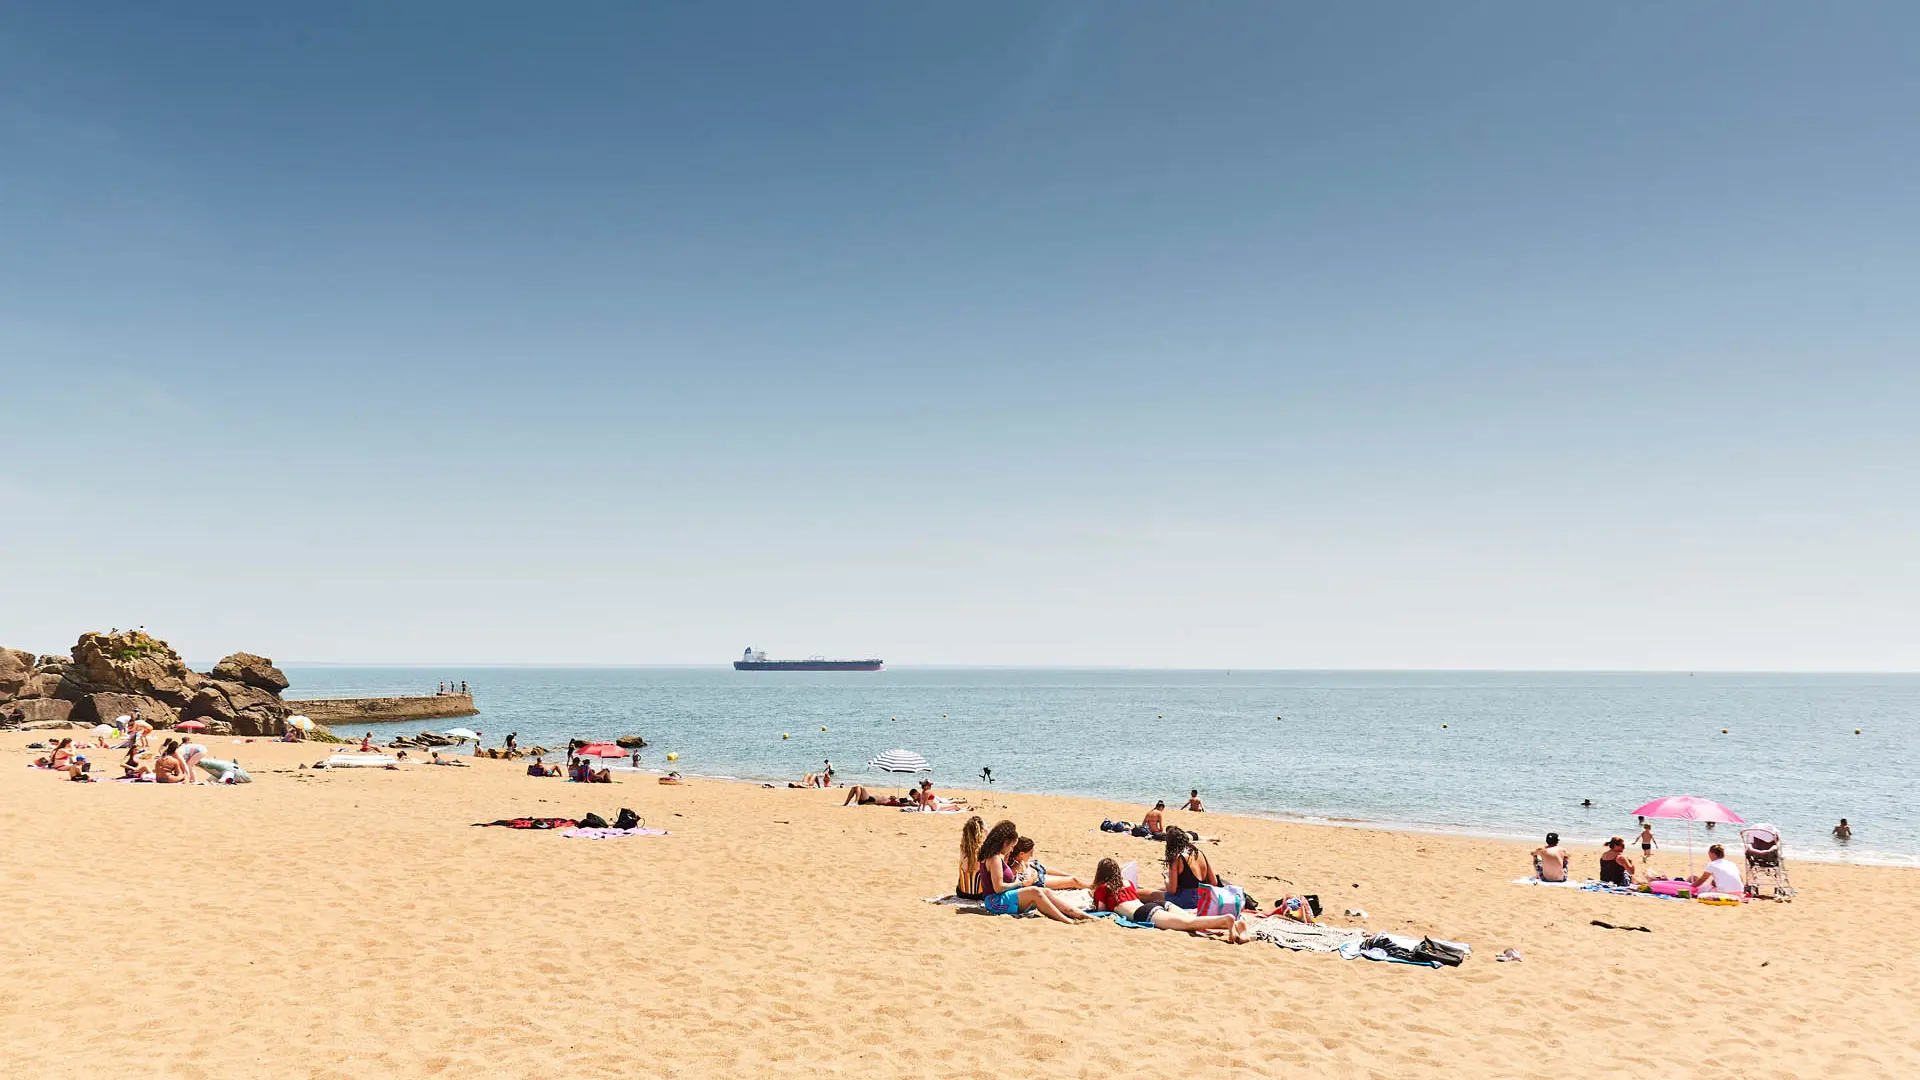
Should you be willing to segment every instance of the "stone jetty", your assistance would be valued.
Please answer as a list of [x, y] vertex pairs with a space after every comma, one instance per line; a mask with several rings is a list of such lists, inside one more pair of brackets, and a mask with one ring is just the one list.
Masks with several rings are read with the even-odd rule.
[[438, 693], [429, 695], [357, 698], [287, 700], [286, 704], [293, 713], [304, 715], [318, 724], [335, 726], [466, 717], [479, 714], [470, 693]]

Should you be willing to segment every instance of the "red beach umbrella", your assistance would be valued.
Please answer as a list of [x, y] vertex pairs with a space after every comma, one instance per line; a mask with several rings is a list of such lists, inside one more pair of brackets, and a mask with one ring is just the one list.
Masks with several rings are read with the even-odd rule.
[[173, 725], [173, 730], [180, 731], [203, 731], [207, 729], [208, 725], [202, 721], [198, 720], [190, 720]]
[[624, 758], [630, 756], [628, 751], [612, 743], [593, 743], [578, 749], [572, 752], [579, 756], [591, 756], [603, 758]]

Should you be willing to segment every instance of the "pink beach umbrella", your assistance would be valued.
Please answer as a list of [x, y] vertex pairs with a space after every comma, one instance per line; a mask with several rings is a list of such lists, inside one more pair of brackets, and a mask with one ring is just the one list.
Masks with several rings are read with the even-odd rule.
[[172, 730], [194, 732], [207, 730], [208, 724], [198, 720], [189, 720], [174, 725]]
[[594, 743], [582, 747], [572, 752], [579, 756], [589, 756], [605, 758], [623, 758], [629, 756], [629, 751], [611, 743]]
[[1722, 804], [1698, 796], [1680, 795], [1653, 800], [1633, 812], [1638, 817], [1688, 821], [1689, 861], [1689, 875], [1691, 878], [1694, 858], [1691, 824], [1695, 821], [1736, 824], [1745, 824], [1744, 819]]

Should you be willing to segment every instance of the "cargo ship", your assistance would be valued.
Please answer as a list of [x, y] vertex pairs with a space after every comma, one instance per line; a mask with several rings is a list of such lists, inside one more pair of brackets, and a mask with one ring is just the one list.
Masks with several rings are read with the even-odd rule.
[[734, 661], [734, 669], [742, 671], [876, 671], [882, 669], [882, 661], [878, 659], [829, 659], [818, 656], [810, 657], [804, 660], [769, 660], [764, 651], [749, 648], [745, 650], [741, 659]]

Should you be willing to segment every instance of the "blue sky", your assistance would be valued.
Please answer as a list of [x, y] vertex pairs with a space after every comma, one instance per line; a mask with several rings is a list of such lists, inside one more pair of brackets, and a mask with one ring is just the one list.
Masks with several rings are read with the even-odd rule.
[[0, 615], [0, 643], [51, 651], [86, 629], [143, 623], [197, 657], [245, 648], [292, 661], [718, 663], [749, 643], [780, 653], [877, 653], [896, 663], [1913, 670], [1920, 655], [1918, 303], [1920, 212], [1920, 8], [1907, 5], [1202, 4], [1023, 4], [317, 5], [304, 13], [256, 6], [37, 5], [0, 12]]

